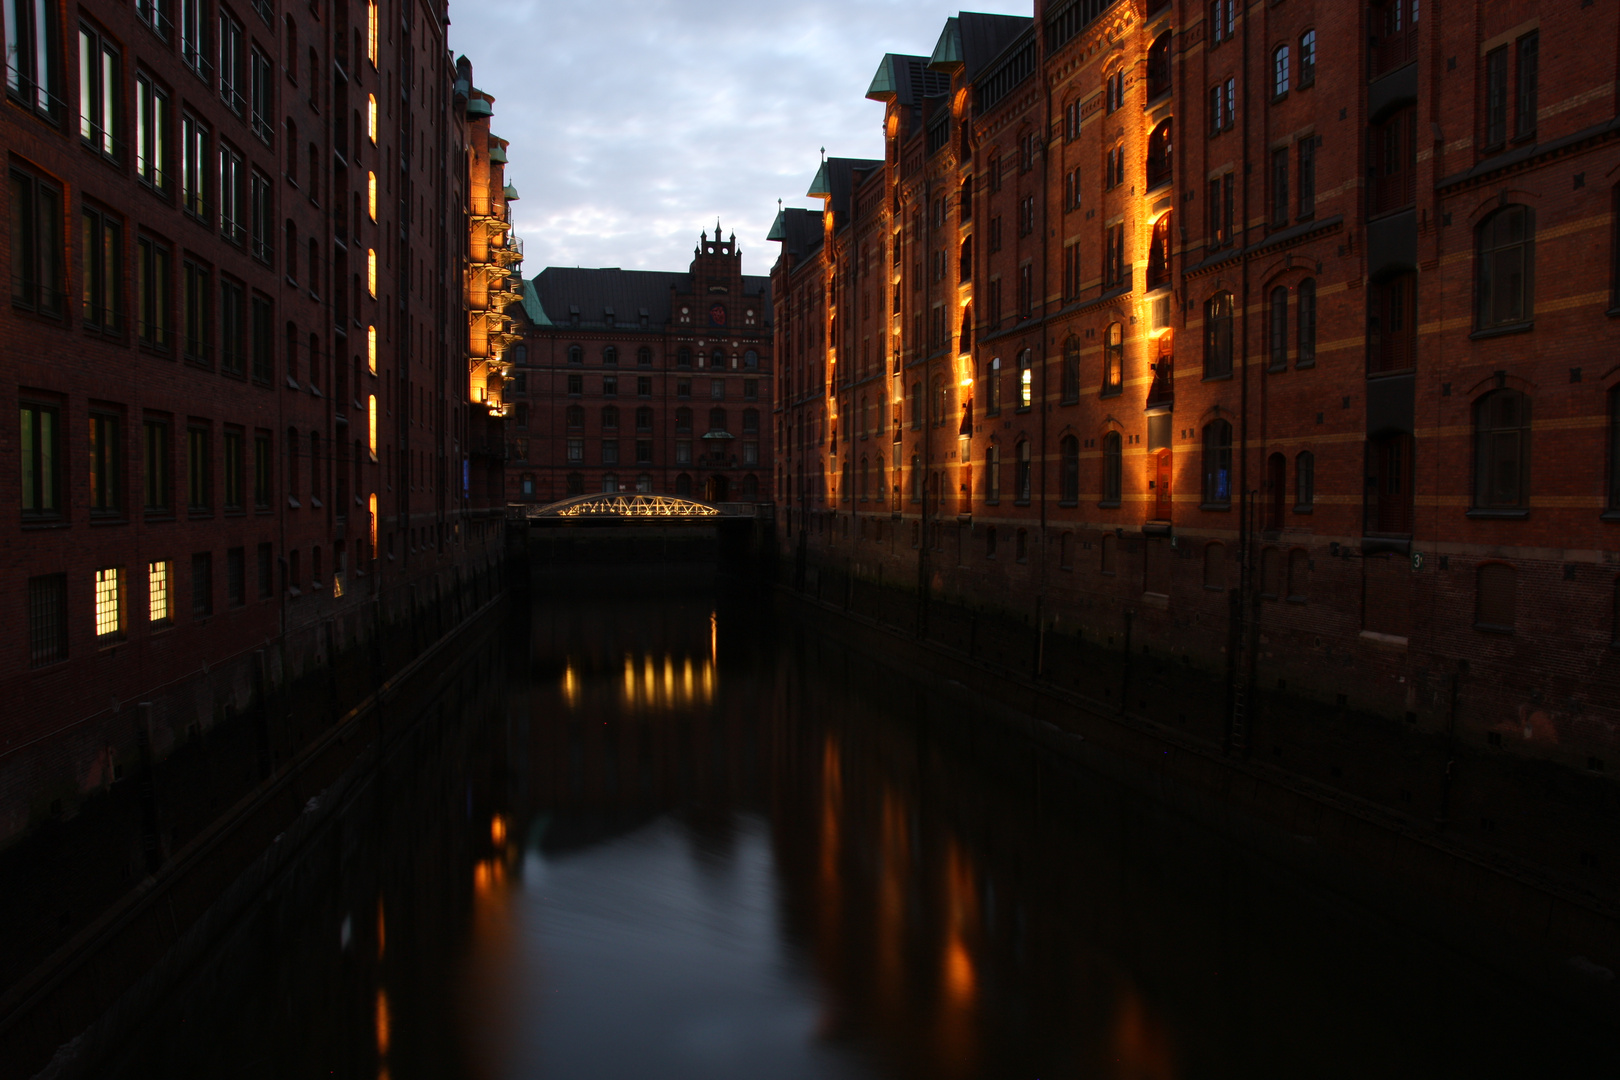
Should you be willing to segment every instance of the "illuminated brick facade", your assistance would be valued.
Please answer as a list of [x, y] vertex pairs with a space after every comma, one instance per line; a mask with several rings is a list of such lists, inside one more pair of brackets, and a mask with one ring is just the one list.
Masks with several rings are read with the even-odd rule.
[[1225, 682], [1228, 742], [1244, 744], [1244, 699], [1258, 686], [1412, 722], [1595, 771], [1616, 768], [1620, 691], [1620, 441], [1614, 283], [1616, 8], [1507, 3], [1433, 19], [1414, 3], [1036, 2], [1032, 20], [965, 14], [948, 21], [931, 56], [884, 56], [868, 96], [883, 105], [887, 137], [883, 161], [825, 160], [810, 191], [822, 208], [783, 210], [771, 235], [784, 246], [773, 275], [779, 352], [778, 532], [786, 552], [967, 607], [996, 609], [1104, 645], [1130, 639]]

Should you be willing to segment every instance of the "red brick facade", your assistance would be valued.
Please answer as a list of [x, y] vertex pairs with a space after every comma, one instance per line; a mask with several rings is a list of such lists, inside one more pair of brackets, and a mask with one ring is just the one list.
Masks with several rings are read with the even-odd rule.
[[[932, 56], [885, 56], [869, 95], [886, 109], [884, 161], [825, 161], [812, 189], [825, 211], [785, 210], [771, 236], [785, 245], [773, 275], [779, 353], [777, 519], [782, 544], [872, 580], [911, 582], [942, 598], [1020, 612], [1110, 643], [1133, 618], [1137, 642], [1229, 677], [1234, 701], [1258, 684], [1399, 718], [1475, 740], [1595, 771], [1620, 767], [1620, 509], [1615, 220], [1620, 141], [1615, 92], [1616, 7], [1504, 3], [1434, 16], [1411, 1], [1251, 3], [1036, 1], [1033, 20], [963, 14], [948, 23]], [[1229, 702], [1233, 740], [1243, 739], [1241, 706]]]
[[18, 4], [6, 27], [22, 41], [0, 112], [12, 208], [0, 237], [13, 288], [0, 316], [7, 422], [0, 430], [0, 501], [12, 508], [0, 588], [0, 690], [8, 700], [0, 752], [0, 844], [114, 779], [135, 755], [134, 703], [162, 698], [161, 730], [147, 732], [157, 753], [247, 704], [260, 674], [273, 683], [305, 673], [414, 598], [432, 596], [486, 565], [499, 533], [481, 516], [500, 499], [474, 499], [467, 461], [489, 411], [468, 402], [467, 247], [470, 172], [489, 144], [469, 142], [469, 102], [482, 100], [448, 55], [443, 4], [353, 0], [316, 4], [171, 0], [162, 3]]
[[575, 494], [640, 490], [720, 502], [768, 502], [772, 463], [773, 337], [768, 279], [743, 275], [735, 236], [722, 240], [718, 226], [714, 238], [703, 233], [687, 273], [549, 267], [528, 285], [525, 300], [527, 322], [506, 383], [508, 438], [507, 494], [514, 503], [545, 503]]

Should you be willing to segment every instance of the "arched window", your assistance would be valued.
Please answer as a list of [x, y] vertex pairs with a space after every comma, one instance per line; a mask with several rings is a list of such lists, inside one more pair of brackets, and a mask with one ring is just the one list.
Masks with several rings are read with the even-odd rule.
[[1302, 89], [1314, 84], [1316, 60], [1316, 31], [1312, 29], [1304, 32], [1299, 39], [1299, 56], [1298, 87]]
[[647, 406], [638, 407], [635, 414], [635, 424], [637, 432], [651, 432], [653, 428], [654, 410]]
[[617, 366], [618, 362], [618, 354], [616, 346], [608, 345], [603, 348], [602, 353], [602, 363], [607, 366]]
[[1001, 358], [993, 357], [987, 363], [985, 379], [985, 393], [986, 415], [991, 416], [998, 415], [1001, 409]]
[[750, 349], [745, 351], [743, 358], [743, 366], [748, 369], [757, 369], [759, 365], [759, 357], [757, 351]]
[[1121, 393], [1123, 386], [1123, 324], [1116, 322], [1108, 325], [1104, 332], [1102, 378], [1101, 386], [1103, 396]]
[[682, 406], [675, 411], [675, 430], [677, 434], [691, 434], [693, 417], [691, 408]]
[[986, 461], [985, 470], [986, 474], [985, 499], [987, 503], [999, 503], [1000, 497], [1000, 453], [999, 446], [992, 444], [986, 449]]
[[1060, 499], [1064, 506], [1077, 506], [1079, 495], [1080, 474], [1079, 457], [1079, 440], [1071, 435], [1063, 438], [1060, 443]]
[[584, 493], [584, 479], [583, 474], [576, 472], [570, 472], [566, 478], [566, 495], [571, 496], [580, 495]]
[[727, 414], [725, 408], [712, 408], [709, 415], [709, 431], [714, 432], [725, 432], [727, 428]]
[[1304, 549], [1294, 548], [1288, 554], [1286, 595], [1288, 600], [1295, 602], [1303, 602], [1307, 599], [1309, 571], [1309, 555]]
[[687, 368], [691, 367], [692, 357], [691, 349], [683, 346], [677, 350], [676, 363], [679, 368]]
[[615, 406], [610, 405], [602, 407], [600, 417], [603, 430], [616, 430], [619, 425], [619, 409]]
[[1203, 580], [1203, 588], [1215, 591], [1225, 591], [1227, 587], [1226, 550], [1225, 545], [1219, 542], [1214, 542], [1206, 545], [1204, 549]]
[[1147, 189], [1151, 190], [1173, 180], [1173, 118], [1167, 118], [1153, 130], [1149, 137], [1146, 164], [1146, 175]]
[[1296, 291], [1296, 308], [1297, 340], [1296, 367], [1301, 368], [1313, 365], [1315, 360], [1317, 328], [1316, 324], [1317, 306], [1316, 282], [1310, 277], [1300, 282]]
[[1294, 509], [1296, 513], [1311, 511], [1314, 505], [1314, 454], [1310, 451], [1301, 451], [1295, 458], [1295, 504]]
[[1065, 342], [1064, 349], [1061, 382], [1062, 402], [1066, 404], [1078, 401], [1080, 384], [1080, 358], [1081, 346], [1078, 338], [1071, 335]]
[[1488, 394], [1477, 401], [1474, 408], [1475, 440], [1475, 508], [1516, 510], [1528, 508], [1530, 431], [1530, 398], [1513, 389], [1501, 389]]
[[1203, 428], [1203, 447], [1202, 452], [1203, 480], [1202, 501], [1207, 506], [1225, 508], [1231, 506], [1232, 430], [1230, 423], [1223, 419], [1215, 419]]
[[643, 346], [637, 349], [637, 362], [638, 366], [651, 366], [653, 359], [653, 355], [651, 347]]
[[1514, 627], [1516, 612], [1516, 573], [1514, 567], [1506, 563], [1488, 562], [1478, 567], [1476, 583], [1476, 611], [1475, 624], [1477, 628], [1501, 632], [1511, 632]]
[[1147, 64], [1147, 97], [1151, 101], [1171, 91], [1172, 70], [1171, 53], [1172, 32], [1166, 31], [1153, 42], [1148, 51]]
[[709, 360], [709, 367], [717, 369], [724, 369], [725, 365], [725, 358], [723, 350], [717, 348], [711, 352]]
[[1478, 232], [1477, 329], [1486, 329], [1512, 326], [1529, 321], [1532, 317], [1533, 277], [1533, 215], [1529, 207], [1514, 205], [1497, 211], [1484, 220]]
[[1105, 76], [1105, 82], [1107, 91], [1106, 102], [1106, 111], [1111, 114], [1123, 106], [1124, 70], [1122, 66], [1116, 68]]
[[583, 348], [578, 345], [571, 345], [568, 349], [567, 357], [569, 365], [579, 365], [583, 363]]
[[565, 410], [565, 425], [568, 430], [581, 430], [584, 426], [584, 408], [579, 405], [570, 405]]
[[1020, 440], [1017, 445], [1015, 496], [1016, 501], [1021, 504], [1028, 503], [1032, 497], [1032, 448], [1029, 440]]
[[1289, 45], [1283, 44], [1273, 49], [1271, 69], [1271, 90], [1273, 98], [1278, 98], [1288, 94], [1290, 87], [1290, 67], [1291, 51]]
[[1206, 304], [1204, 378], [1228, 377], [1232, 372], [1232, 295], [1223, 291], [1211, 298]]
[[619, 485], [616, 473], [605, 473], [602, 479], [602, 492], [606, 494], [611, 494], [619, 491]]
[[1109, 507], [1117, 507], [1121, 504], [1123, 465], [1122, 438], [1119, 432], [1109, 431], [1103, 437], [1102, 470], [1101, 482], [1102, 504]]
[[682, 497], [691, 497], [693, 490], [691, 475], [685, 473], [677, 474], [675, 482], [675, 494]]
[[1286, 371], [1288, 344], [1288, 288], [1280, 285], [1270, 291], [1268, 318], [1269, 322], [1269, 339], [1268, 344], [1269, 362], [1268, 371]]
[[1146, 285], [1149, 290], [1160, 288], [1170, 284], [1170, 277], [1172, 242], [1172, 213], [1167, 211], [1154, 223], [1151, 235], [1146, 276]]
[[1031, 408], [1033, 400], [1033, 388], [1032, 349], [1025, 349], [1018, 356], [1018, 410], [1023, 411]]

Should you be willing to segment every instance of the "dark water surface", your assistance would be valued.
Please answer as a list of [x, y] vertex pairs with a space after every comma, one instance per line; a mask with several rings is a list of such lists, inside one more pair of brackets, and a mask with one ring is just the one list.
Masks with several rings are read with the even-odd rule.
[[542, 597], [512, 621], [504, 650], [476, 657], [450, 695], [403, 710], [386, 759], [236, 929], [103, 1074], [129, 1077], [784, 1078], [1584, 1077], [1620, 1075], [1615, 1032], [1538, 991], [1369, 914], [1139, 794], [1037, 753], [982, 719], [961, 687], [927, 687], [761, 608], [758, 595], [602, 579]]

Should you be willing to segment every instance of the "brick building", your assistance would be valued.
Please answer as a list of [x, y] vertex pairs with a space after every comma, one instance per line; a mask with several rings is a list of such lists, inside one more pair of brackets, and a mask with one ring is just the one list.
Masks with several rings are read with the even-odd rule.
[[1595, 772], [1615, 767], [1620, 698], [1620, 367], [1616, 367], [1616, 209], [1620, 132], [1614, 89], [1620, 8], [1511, 2], [1447, 13], [1442, 25], [1412, 0], [1254, 4], [1160, 0], [1036, 0], [1032, 19], [964, 13], [947, 21], [931, 54], [883, 56], [867, 96], [884, 108], [883, 160], [824, 160], [809, 193], [821, 207], [783, 210], [770, 236], [784, 245], [772, 276], [781, 371], [776, 402], [780, 541], [804, 560], [977, 609], [996, 609], [1115, 648], [1118, 637], [1224, 679], [1227, 743], [1245, 745], [1245, 702], [1258, 686], [1392, 718]]
[[505, 388], [509, 444], [507, 490], [512, 502], [543, 503], [586, 492], [639, 491], [688, 496], [715, 502], [768, 502], [772, 468], [772, 434], [768, 419], [773, 393], [770, 279], [744, 275], [735, 235], [722, 240], [719, 224], [712, 238], [704, 231], [686, 273], [549, 267], [525, 286], [523, 341], [514, 348]]
[[[490, 259], [491, 218], [505, 218], [500, 146], [488, 138], [489, 101], [448, 55], [443, 3], [343, 0], [317, 4], [199, 0], [71, 5], [4, 0], [8, 82], [0, 113], [12, 210], [0, 239], [12, 286], [0, 316], [4, 392], [19, 423], [0, 430], [0, 497], [15, 509], [5, 535], [0, 690], [8, 700], [0, 760], [0, 844], [46, 814], [70, 814], [80, 798], [246, 706], [262, 688], [317, 670], [329, 657], [492, 566], [498, 540], [500, 427], [468, 379], [489, 338], [469, 331], [469, 306], [494, 306], [469, 258]], [[471, 460], [492, 445], [495, 493], [476, 481]], [[158, 703], [138, 733], [134, 703]]]

